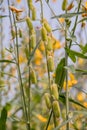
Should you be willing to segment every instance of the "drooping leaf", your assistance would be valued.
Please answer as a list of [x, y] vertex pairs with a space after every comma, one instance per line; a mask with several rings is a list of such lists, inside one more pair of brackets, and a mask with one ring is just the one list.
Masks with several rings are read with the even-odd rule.
[[[69, 102], [70, 102], [81, 107], [85, 109], [87, 109], [85, 106], [82, 106], [84, 105], [79, 102], [69, 97]], [[60, 94], [59, 96], [59, 100], [63, 102], [62, 103], [66, 104], [66, 96], [64, 94]]]
[[11, 63], [17, 64], [15, 62], [10, 60], [5, 59], [1, 59], [3, 60], [0, 60], [0, 62]]
[[56, 71], [55, 83], [59, 85], [61, 87], [59, 89], [61, 90], [63, 86], [65, 77], [65, 67], [64, 69], [65, 63], [65, 58], [62, 58], [60, 62], [57, 66]]
[[84, 59], [87, 59], [87, 56], [82, 53], [72, 50], [68, 49], [70, 48], [65, 48], [66, 51], [68, 55], [72, 60], [74, 62], [76, 62], [76, 56]]
[[7, 115], [7, 111], [5, 107], [4, 107], [1, 112], [0, 125], [0, 130], [6, 130], [6, 123]]

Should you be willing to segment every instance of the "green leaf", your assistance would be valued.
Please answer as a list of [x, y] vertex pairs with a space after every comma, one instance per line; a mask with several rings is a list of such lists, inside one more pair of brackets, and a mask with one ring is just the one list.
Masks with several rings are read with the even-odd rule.
[[68, 49], [70, 48], [65, 48], [66, 51], [68, 55], [72, 60], [74, 62], [76, 62], [76, 56], [84, 59], [87, 59], [87, 56], [82, 53], [77, 52], [73, 50]]
[[0, 59], [0, 62], [12, 63], [17, 64], [14, 62], [6, 59], [2, 59], [1, 61]]
[[87, 70], [76, 69], [74, 70], [83, 74], [83, 75], [87, 75]]
[[86, 18], [84, 18], [78, 21], [78, 23], [80, 23], [87, 20], [87, 16]]
[[59, 17], [66, 18], [72, 18], [72, 17], [80, 15], [84, 13], [85, 12], [79, 12], [77, 13], [72, 13], [62, 14], [55, 16], [51, 17], [52, 19], [57, 18], [61, 18]]
[[10, 17], [7, 15], [2, 15], [4, 16], [0, 15], [0, 18]]
[[64, 69], [65, 63], [65, 58], [62, 58], [60, 62], [57, 66], [56, 71], [55, 83], [59, 85], [61, 87], [59, 89], [61, 90], [63, 86], [65, 78], [65, 67]]
[[[73, 103], [83, 108], [87, 109], [85, 106], [84, 106], [79, 102], [69, 97], [69, 102]], [[60, 94], [59, 96], [59, 100], [63, 102], [65, 105], [66, 103], [66, 99], [65, 101], [66, 97], [64, 94]]]
[[5, 107], [4, 107], [1, 112], [0, 125], [0, 130], [6, 130], [6, 123], [7, 115], [7, 111]]

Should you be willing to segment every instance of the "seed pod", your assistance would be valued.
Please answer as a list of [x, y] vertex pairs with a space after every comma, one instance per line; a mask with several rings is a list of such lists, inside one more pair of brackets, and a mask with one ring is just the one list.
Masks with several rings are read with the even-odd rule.
[[67, 8], [67, 11], [71, 10], [74, 6], [73, 2], [71, 3], [70, 4]]
[[44, 27], [45, 27], [48, 33], [52, 32], [52, 30], [50, 26], [46, 20], [44, 23]]
[[45, 93], [45, 95], [44, 96], [47, 108], [50, 109], [51, 108], [51, 104], [50, 95], [49, 93]]
[[53, 50], [53, 43], [52, 45], [51, 37], [48, 37], [48, 41], [46, 47], [47, 50], [49, 51]]
[[67, 4], [67, 0], [63, 0], [62, 6], [62, 10], [66, 10]]
[[34, 34], [35, 35], [31, 35], [30, 40], [30, 42], [29, 43], [31, 48], [34, 49], [36, 45], [36, 35]]
[[48, 64], [49, 72], [52, 72], [54, 69], [54, 64], [53, 57], [51, 56], [49, 56], [47, 62], [48, 60]]
[[13, 39], [14, 39], [16, 35], [15, 31], [13, 29], [11, 30], [12, 38]]
[[52, 107], [53, 105], [53, 111], [56, 117], [59, 118], [60, 116], [60, 107], [58, 102], [57, 101], [53, 101]]
[[36, 9], [33, 5], [32, 10], [32, 20], [36, 20]]
[[58, 85], [54, 83], [54, 84], [51, 85], [51, 93], [54, 99], [58, 100], [59, 98], [58, 90], [57, 86]]
[[32, 2], [32, 0], [27, 0], [29, 1], [28, 4], [29, 9], [31, 10], [33, 5]]
[[32, 83], [35, 84], [37, 83], [37, 80], [36, 75], [34, 70], [31, 70], [30, 74], [30, 78]]
[[23, 30], [19, 29], [19, 37], [22, 38], [22, 31]]
[[41, 36], [43, 41], [47, 41], [47, 32], [44, 26], [41, 28]]
[[31, 20], [28, 16], [26, 19], [26, 21], [28, 26], [30, 30], [33, 30], [33, 25]]

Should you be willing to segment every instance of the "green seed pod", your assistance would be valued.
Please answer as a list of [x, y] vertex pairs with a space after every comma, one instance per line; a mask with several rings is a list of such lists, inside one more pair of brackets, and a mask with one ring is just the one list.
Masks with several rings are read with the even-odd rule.
[[32, 83], [35, 84], [37, 83], [37, 80], [36, 75], [34, 70], [31, 70], [30, 74], [30, 78]]
[[32, 20], [36, 20], [36, 9], [33, 5], [32, 10]]
[[54, 64], [53, 57], [51, 56], [49, 56], [47, 62], [48, 60], [48, 67], [50, 72], [53, 72], [54, 68]]
[[19, 37], [22, 38], [22, 31], [23, 30], [19, 29]]
[[30, 42], [29, 43], [31, 48], [34, 49], [36, 45], [36, 35], [34, 34], [35, 35], [31, 35], [30, 40]]
[[29, 9], [31, 10], [33, 5], [32, 0], [27, 0], [29, 1], [28, 4]]
[[44, 26], [41, 28], [41, 36], [43, 41], [47, 41], [47, 32]]
[[45, 95], [44, 96], [47, 108], [50, 109], [51, 108], [51, 104], [50, 95], [49, 93], [45, 93]]
[[46, 45], [46, 49], [49, 51], [53, 50], [53, 45], [51, 39], [51, 37], [48, 37], [48, 41]]
[[67, 4], [67, 0], [63, 0], [62, 6], [62, 10], [66, 10]]
[[45, 27], [48, 33], [52, 32], [52, 30], [50, 26], [46, 20], [44, 23], [44, 27]]
[[54, 99], [58, 100], [59, 98], [58, 90], [57, 86], [58, 85], [54, 83], [54, 84], [51, 85], [51, 93]]
[[15, 31], [13, 29], [11, 30], [12, 38], [13, 39], [14, 39], [16, 35]]
[[60, 107], [58, 101], [53, 101], [52, 107], [53, 105], [53, 111], [56, 117], [59, 118], [60, 116]]
[[28, 16], [26, 19], [26, 21], [28, 26], [30, 30], [33, 30], [33, 25], [31, 20]]

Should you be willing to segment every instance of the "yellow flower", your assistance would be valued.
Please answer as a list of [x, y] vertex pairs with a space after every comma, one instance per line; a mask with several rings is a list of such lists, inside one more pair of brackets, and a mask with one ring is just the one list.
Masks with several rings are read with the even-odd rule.
[[75, 79], [73, 80], [72, 81], [72, 85], [73, 85], [77, 84], [77, 80]]
[[41, 115], [39, 114], [35, 116], [42, 122], [47, 122], [47, 119]]
[[45, 50], [44, 43], [42, 40], [40, 43], [39, 49], [43, 52]]
[[83, 104], [87, 109], [87, 102], [84, 102]]
[[49, 124], [48, 130], [53, 130], [54, 126], [52, 123], [50, 126]]
[[19, 57], [19, 63], [21, 64], [26, 62], [27, 61], [25, 57], [24, 56], [20, 54]]
[[61, 48], [61, 44], [59, 40], [56, 40], [54, 44], [53, 43], [53, 48], [54, 50], [59, 49]]
[[41, 59], [35, 58], [34, 62], [35, 62], [36, 65], [40, 65], [41, 63]]
[[40, 50], [38, 48], [35, 53], [35, 58], [42, 59], [43, 57], [43, 56]]
[[16, 0], [18, 4], [19, 2], [20, 4], [21, 0]]
[[85, 8], [87, 8], [87, 0], [85, 3]]
[[63, 18], [59, 18], [59, 22], [62, 23], [64, 23], [65, 19]]
[[84, 93], [80, 92], [77, 94], [77, 98], [79, 101], [83, 101], [85, 99], [86, 95]]
[[73, 80], [75, 79], [74, 75], [71, 73], [69, 73], [70, 79]]
[[81, 65], [83, 65], [84, 61], [82, 58], [79, 58], [78, 60], [78, 64]]

